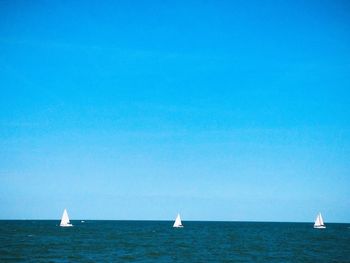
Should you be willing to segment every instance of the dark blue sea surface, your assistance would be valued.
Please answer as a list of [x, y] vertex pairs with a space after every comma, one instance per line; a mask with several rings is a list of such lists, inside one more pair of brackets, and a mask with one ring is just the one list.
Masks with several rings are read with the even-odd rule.
[[350, 224], [327, 224], [327, 228], [321, 230], [313, 229], [312, 223], [273, 223], [251, 222], [184, 222], [185, 227], [177, 229], [172, 228], [172, 222], [164, 221], [87, 221], [83, 223], [79, 221], [72, 221], [75, 227], [67, 228], [58, 227], [59, 221], [36, 221], [24, 220], [22, 221], [0, 221], [0, 262], [350, 262]]

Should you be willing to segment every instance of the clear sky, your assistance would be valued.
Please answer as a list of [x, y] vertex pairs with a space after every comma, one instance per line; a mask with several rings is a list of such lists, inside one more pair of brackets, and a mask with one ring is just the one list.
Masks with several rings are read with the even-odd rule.
[[323, 213], [326, 222], [350, 222], [350, 5], [348, 1], [75, 1], [20, 1], [0, 0], [0, 219], [59, 219], [65, 206], [73, 219], [173, 219], [179, 211], [184, 220], [232, 220], [313, 221], [318, 211]]

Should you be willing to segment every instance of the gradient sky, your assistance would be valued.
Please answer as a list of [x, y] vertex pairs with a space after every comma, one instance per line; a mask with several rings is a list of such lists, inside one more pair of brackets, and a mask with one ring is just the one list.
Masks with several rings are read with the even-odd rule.
[[0, 219], [59, 219], [65, 206], [73, 219], [173, 219], [179, 211], [184, 220], [222, 220], [313, 221], [318, 211], [323, 213], [326, 222], [350, 222], [350, 5], [347, 1], [102, 1], [13, 1], [0, 0]]

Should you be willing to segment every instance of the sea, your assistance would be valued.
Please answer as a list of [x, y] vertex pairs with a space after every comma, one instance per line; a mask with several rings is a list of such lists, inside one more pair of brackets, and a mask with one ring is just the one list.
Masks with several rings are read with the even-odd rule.
[[312, 223], [235, 222], [209, 222], [183, 221], [184, 228], [173, 228], [171, 221], [102, 221], [98, 220], [72, 221], [74, 226], [66, 228], [59, 227], [59, 221], [47, 220], [1, 220], [0, 225], [0, 262], [350, 262], [350, 224], [342, 224], [328, 223], [326, 229], [314, 229]]

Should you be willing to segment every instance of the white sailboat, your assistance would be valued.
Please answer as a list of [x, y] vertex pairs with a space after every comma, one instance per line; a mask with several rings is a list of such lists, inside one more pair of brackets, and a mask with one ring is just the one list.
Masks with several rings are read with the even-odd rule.
[[327, 227], [324, 224], [324, 223], [321, 213], [319, 213], [316, 218], [314, 225], [314, 228], [323, 229]]
[[182, 228], [183, 226], [181, 220], [180, 214], [178, 214], [175, 221], [173, 225], [173, 227], [178, 228]]
[[71, 227], [73, 226], [70, 222], [67, 211], [65, 208], [61, 219], [60, 226], [63, 227]]

